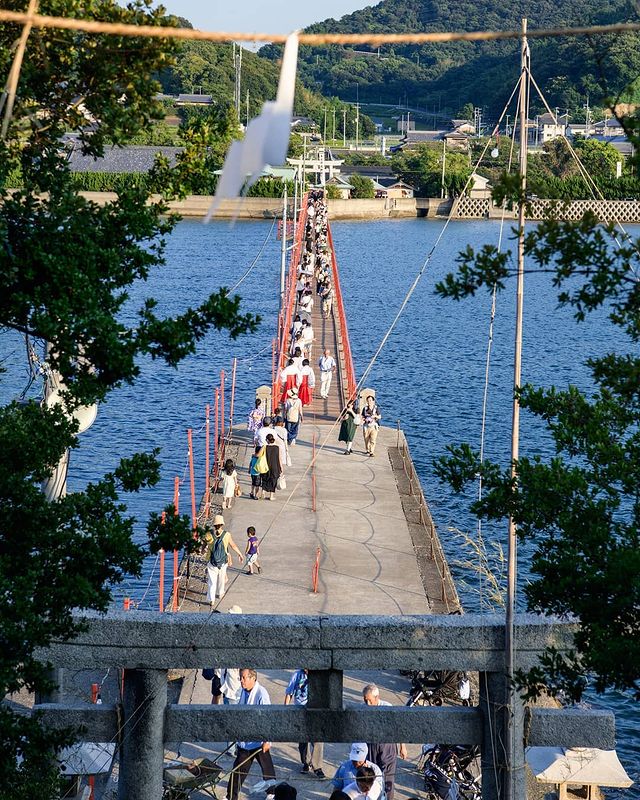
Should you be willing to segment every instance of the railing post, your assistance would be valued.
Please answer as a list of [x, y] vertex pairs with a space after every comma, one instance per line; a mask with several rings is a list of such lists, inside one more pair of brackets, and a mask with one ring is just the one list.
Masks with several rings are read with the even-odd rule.
[[309, 670], [308, 676], [309, 680], [309, 690], [307, 707], [312, 708], [343, 709], [343, 671], [330, 669], [328, 670]]
[[125, 671], [123, 706], [122, 740], [118, 786], [118, 800], [158, 800], [163, 794], [164, 729], [167, 698], [167, 674], [165, 670], [130, 670]]

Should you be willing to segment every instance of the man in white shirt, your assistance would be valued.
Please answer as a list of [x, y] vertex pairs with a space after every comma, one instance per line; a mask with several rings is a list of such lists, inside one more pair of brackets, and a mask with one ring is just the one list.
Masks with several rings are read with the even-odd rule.
[[[384, 784], [382, 772], [378, 766], [367, 759], [368, 745], [365, 743], [353, 743], [349, 755], [349, 759], [341, 764], [338, 768], [332, 780], [332, 785], [334, 789], [346, 792], [348, 787], [356, 787], [357, 772], [361, 768], [366, 767], [372, 770], [374, 777], [374, 781], [373, 785], [369, 791], [369, 797], [373, 800], [377, 800], [383, 794]], [[356, 793], [360, 794], [359, 789]]]
[[379, 800], [383, 792], [382, 777], [377, 774], [381, 771], [376, 765], [368, 766], [365, 765], [358, 768], [356, 774], [356, 780], [352, 783], [344, 787], [342, 791], [352, 800]]
[[334, 359], [331, 355], [329, 349], [325, 349], [319, 361], [319, 366], [321, 379], [320, 390], [320, 395], [324, 400], [328, 397], [333, 374], [336, 368], [336, 363]]
[[[275, 770], [270, 752], [271, 742], [249, 741], [237, 741], [237, 754], [231, 772], [227, 789], [228, 800], [237, 800], [241, 788], [248, 774], [253, 761], [257, 760], [261, 768], [263, 780], [275, 780]], [[242, 688], [239, 705], [271, 705], [270, 697], [266, 689], [259, 684], [256, 671], [252, 669], [240, 669], [240, 680]]]
[[256, 446], [262, 447], [266, 445], [266, 438], [269, 433], [273, 433], [273, 430], [271, 426], [271, 417], [265, 417], [263, 421], [263, 425], [258, 430], [255, 435], [254, 440]]
[[[405, 759], [407, 755], [406, 745], [402, 743], [398, 745], [390, 743], [368, 743], [368, 759], [377, 764], [383, 773], [385, 793], [388, 800], [393, 800], [394, 792], [394, 784], [396, 775], [398, 753], [401, 759]], [[369, 706], [391, 706], [388, 702], [380, 699], [378, 687], [374, 684], [364, 686], [363, 693], [363, 702]]]

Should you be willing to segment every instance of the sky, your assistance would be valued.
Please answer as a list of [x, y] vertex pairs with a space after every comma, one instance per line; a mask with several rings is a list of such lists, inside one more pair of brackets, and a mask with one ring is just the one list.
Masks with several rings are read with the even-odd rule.
[[299, 0], [239, 0], [232, 2], [225, 0], [163, 0], [162, 4], [168, 12], [189, 19], [196, 28], [207, 30], [216, 30], [232, 32], [260, 32], [285, 34], [313, 23], [332, 17], [337, 18], [367, 6], [376, 4], [377, 0]]

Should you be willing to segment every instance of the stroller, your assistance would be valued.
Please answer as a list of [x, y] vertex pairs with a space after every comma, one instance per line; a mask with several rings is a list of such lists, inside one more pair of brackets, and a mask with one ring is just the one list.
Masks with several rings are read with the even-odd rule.
[[477, 760], [479, 756], [479, 748], [448, 745], [424, 745], [418, 767], [423, 775], [424, 787], [428, 800], [481, 800], [481, 789], [478, 779], [473, 775], [477, 771]]
[[406, 706], [431, 705], [440, 706], [444, 704], [471, 706], [471, 686], [467, 674], [463, 672], [443, 671], [419, 671], [412, 674], [412, 685]]
[[[218, 764], [218, 760], [236, 747], [236, 742], [230, 742], [227, 747], [212, 760], [205, 758], [187, 762], [177, 762], [165, 766], [163, 776], [163, 791], [162, 800], [189, 800], [194, 792], [205, 794], [217, 799], [216, 788], [223, 778], [227, 778], [234, 772], [233, 768], [227, 771]], [[258, 781], [248, 793], [264, 798], [268, 797], [271, 787], [276, 784], [276, 780]], [[241, 767], [247, 762], [241, 762], [237, 768]]]

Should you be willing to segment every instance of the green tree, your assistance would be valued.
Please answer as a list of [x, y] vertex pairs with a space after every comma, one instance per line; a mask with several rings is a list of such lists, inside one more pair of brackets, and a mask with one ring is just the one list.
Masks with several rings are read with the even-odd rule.
[[327, 199], [333, 200], [342, 198], [342, 194], [338, 188], [335, 184], [328, 184], [325, 191]]
[[[584, 688], [584, 675], [593, 675], [598, 691], [610, 686], [633, 690], [640, 699], [640, 416], [640, 358], [636, 347], [640, 338], [639, 243], [631, 240], [612, 241], [614, 230], [601, 227], [590, 212], [579, 222], [543, 221], [525, 237], [527, 271], [550, 272], [560, 305], [572, 308], [576, 319], [584, 323], [592, 310], [605, 309], [612, 324], [631, 344], [631, 352], [613, 352], [588, 359], [594, 390], [585, 393], [575, 387], [543, 389], [528, 385], [518, 388], [521, 405], [546, 423], [557, 452], [548, 460], [537, 454], [517, 460], [515, 481], [507, 467], [481, 460], [469, 445], [454, 445], [437, 464], [437, 473], [458, 492], [479, 475], [483, 476], [484, 496], [471, 507], [479, 518], [496, 521], [513, 516], [521, 539], [532, 543], [531, 578], [524, 590], [529, 610], [546, 614], [573, 615], [580, 621], [574, 652], [562, 655], [550, 648], [537, 668], [518, 679], [531, 695], [546, 685], [553, 691], [561, 689], [577, 700]], [[436, 287], [441, 295], [458, 299], [475, 293], [482, 287], [503, 289], [515, 271], [508, 255], [486, 245], [479, 253], [469, 249], [459, 256], [460, 269]]]
[[356, 174], [350, 176], [349, 181], [353, 187], [351, 194], [351, 197], [357, 199], [371, 199], [375, 197], [375, 191], [373, 182], [370, 178], [361, 176]]
[[405, 181], [414, 187], [417, 196], [439, 196], [442, 166], [441, 155], [441, 148], [435, 148], [427, 144], [420, 144], [417, 148], [397, 153], [392, 157], [392, 166], [395, 172]]
[[623, 158], [613, 145], [609, 143], [590, 138], [577, 138], [573, 146], [583, 165], [591, 177], [595, 179], [605, 178], [610, 178], [616, 176], [616, 166]]
[[[48, 369], [58, 371], [67, 388], [63, 407], [43, 408], [37, 403], [10, 403], [0, 409], [0, 588], [4, 601], [0, 608], [0, 694], [47, 688], [46, 667], [34, 658], [35, 648], [46, 647], [50, 639], [74, 636], [73, 609], [107, 609], [112, 587], [128, 574], [139, 574], [144, 556], [161, 548], [195, 547], [188, 519], [168, 513], [165, 526], [155, 514], [149, 520], [147, 542], [137, 543], [132, 539], [133, 522], [122, 502], [122, 495], [155, 484], [160, 476], [157, 453], [134, 455], [82, 491], [49, 501], [39, 489], [68, 449], [77, 446], [77, 426], [68, 412], [77, 406], [103, 400], [114, 387], [136, 380], [139, 357], [147, 355], [175, 366], [213, 326], [236, 336], [255, 327], [257, 318], [240, 312], [240, 300], [222, 289], [173, 319], [164, 317], [153, 299], [146, 300], [129, 326], [121, 314], [130, 286], [163, 264], [164, 238], [175, 224], [162, 202], [152, 202], [146, 185], [124, 186], [115, 201], [101, 208], [79, 196], [59, 141], [64, 133], [73, 131], [83, 152], [99, 158], [107, 141], [121, 146], [162, 117], [162, 107], [154, 99], [159, 86], [151, 77], [171, 65], [175, 45], [163, 39], [119, 37], [44, 28], [31, 31], [20, 77], [19, 94], [6, 139], [0, 142], [0, 186], [6, 186], [10, 174], [21, 174], [21, 189], [0, 192], [0, 324], [48, 346]], [[0, 797], [16, 800], [57, 797], [54, 753], [67, 734], [41, 731], [37, 719], [17, 715], [4, 705], [0, 709], [0, 768], [3, 777]], [[171, 25], [160, 10], [150, 10], [145, 0], [135, 0], [125, 8], [113, 0], [40, 0], [42, 14], [148, 25]], [[15, 24], [0, 26], [0, 72], [7, 74], [21, 29]], [[179, 167], [180, 174], [201, 169], [202, 150], [211, 144], [200, 130]], [[185, 190], [169, 171], [157, 170], [155, 188], [168, 196]], [[8, 0], [5, 7], [23, 12], [23, 2]], [[96, 121], [87, 127], [86, 112]]]

